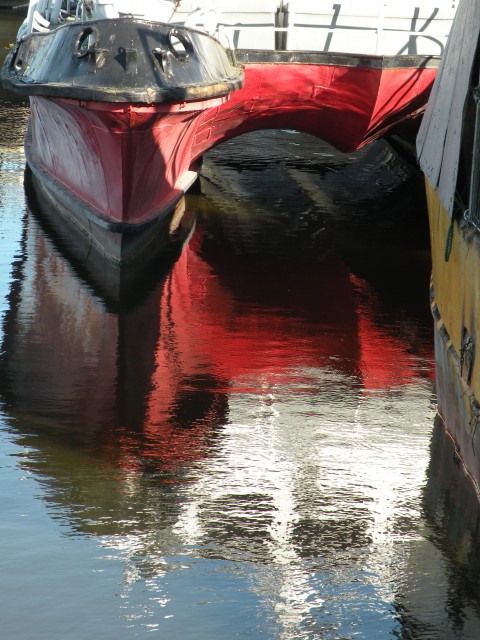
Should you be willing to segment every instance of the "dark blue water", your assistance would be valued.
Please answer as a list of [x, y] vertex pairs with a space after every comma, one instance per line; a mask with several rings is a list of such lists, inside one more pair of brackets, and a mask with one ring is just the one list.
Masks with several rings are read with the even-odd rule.
[[291, 132], [264, 132], [225, 145], [205, 158], [202, 181], [184, 203], [186, 236], [175, 260], [161, 260], [139, 284], [120, 284], [76, 246], [76, 240], [39, 204], [26, 176], [23, 142], [28, 106], [0, 93], [0, 505], [0, 619], [5, 640], [173, 638], [204, 640], [240, 638], [278, 640], [475, 639], [480, 637], [478, 503], [440, 427], [436, 426], [431, 318], [428, 307], [429, 257], [422, 179], [382, 141], [350, 157], [339, 154], [314, 139]]

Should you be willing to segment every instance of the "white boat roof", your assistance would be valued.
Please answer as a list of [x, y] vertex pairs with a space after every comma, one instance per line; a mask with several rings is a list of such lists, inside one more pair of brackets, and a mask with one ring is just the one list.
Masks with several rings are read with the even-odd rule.
[[438, 190], [440, 200], [447, 211], [452, 215], [454, 206], [462, 132], [463, 117], [466, 98], [469, 92], [473, 65], [480, 32], [480, 3], [476, 0], [461, 0], [457, 12], [447, 44], [446, 50], [440, 66], [417, 138], [417, 153], [421, 169], [433, 187]]
[[21, 35], [34, 31], [43, 31], [54, 28], [66, 20], [87, 20], [114, 19], [128, 15], [163, 22], [170, 22], [204, 30], [216, 36], [228, 49], [240, 49], [331, 52], [349, 54], [388, 56], [442, 56], [458, 0], [337, 0], [242, 0], [166, 0], [79, 0], [75, 3], [69, 0], [30, 0], [27, 24]]
[[215, 35], [230, 43], [232, 49], [275, 49], [275, 31], [284, 35], [281, 49], [386, 56], [413, 55], [442, 55], [459, 0], [370, 0], [363, 2], [355, 0], [277, 0], [181, 0], [172, 20], [185, 20], [189, 26], [202, 26], [194, 23], [195, 16], [210, 15], [216, 24]]

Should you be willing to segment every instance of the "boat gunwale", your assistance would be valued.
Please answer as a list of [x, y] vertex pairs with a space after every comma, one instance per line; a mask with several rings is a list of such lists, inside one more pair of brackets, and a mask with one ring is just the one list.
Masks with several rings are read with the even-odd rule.
[[247, 49], [235, 49], [236, 60], [243, 65], [270, 64], [287, 65], [314, 65], [381, 69], [399, 69], [412, 67], [421, 69], [428, 68], [438, 69], [442, 57], [431, 55], [397, 55], [351, 54], [338, 52], [306, 51], [292, 50], [293, 51], [278, 50]]
[[[143, 104], [190, 102], [224, 97], [241, 88], [244, 82], [243, 67], [236, 61], [233, 53], [227, 51], [215, 37], [201, 30], [167, 23], [151, 21], [128, 16], [121, 18], [70, 22], [59, 25], [46, 32], [32, 32], [22, 37], [8, 54], [0, 70], [0, 85], [22, 96], [38, 96], [56, 98], [71, 98], [76, 100]], [[217, 78], [210, 82], [199, 82], [174, 86], [155, 85], [151, 82], [140, 88], [134, 86], [118, 88], [118, 84], [110, 86], [100, 86], [96, 80], [89, 84], [70, 79], [66, 82], [44, 81], [36, 81], [29, 78], [25, 79], [22, 73], [22, 68], [14, 69], [15, 61], [22, 45], [39, 39], [54, 38], [62, 31], [69, 31], [74, 29], [81, 34], [82, 29], [101, 29], [102, 24], [108, 24], [109, 29], [117, 28], [119, 24], [136, 27], [149, 26], [152, 34], [156, 34], [155, 27], [162, 26], [165, 33], [160, 32], [168, 38], [172, 32], [196, 33], [196, 37], [205, 38], [212, 41], [223, 53], [232, 73], [223, 78]], [[197, 64], [200, 69], [205, 65], [204, 60], [198, 55]], [[94, 74], [85, 74], [90, 80]]]

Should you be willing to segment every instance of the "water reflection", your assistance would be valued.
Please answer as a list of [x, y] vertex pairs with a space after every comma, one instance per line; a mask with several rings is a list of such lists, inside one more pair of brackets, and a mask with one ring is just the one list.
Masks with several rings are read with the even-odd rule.
[[426, 484], [423, 494], [424, 536], [431, 545], [425, 544], [423, 553], [412, 558], [425, 574], [429, 574], [428, 588], [421, 584], [409, 585], [409, 591], [400, 593], [398, 601], [404, 613], [405, 627], [411, 637], [428, 639], [448, 637], [475, 638], [478, 634], [478, 626], [475, 622], [480, 617], [480, 583], [479, 579], [480, 553], [480, 512], [477, 494], [452, 453], [452, 445], [440, 421], [436, 420], [431, 442], [431, 455]]
[[[261, 232], [248, 234], [247, 254], [259, 255], [261, 260], [238, 262], [243, 242], [229, 223], [228, 212], [216, 213], [212, 194], [200, 198], [203, 224], [169, 271], [168, 264], [160, 264], [142, 299], [128, 291], [115, 308], [110, 297], [102, 298], [98, 272], [95, 280], [85, 280], [59, 250], [33, 213], [26, 219], [24, 231], [24, 258], [18, 270], [5, 326], [3, 368], [5, 396], [13, 410], [44, 417], [67, 431], [66, 436], [98, 441], [100, 431], [107, 430], [106, 447], [118, 429], [140, 431], [152, 458], [161, 457], [153, 442], [162, 441], [171, 449], [172, 435], [165, 425], [183, 429], [198, 424], [223, 423], [226, 416], [226, 396], [257, 391], [259, 376], [266, 393], [277, 384], [299, 386], [313, 393], [319, 370], [334, 380], [346, 376], [356, 404], [357, 394], [369, 388], [401, 391], [403, 386], [424, 373], [418, 363], [424, 361], [426, 378], [431, 376], [431, 344], [417, 340], [419, 348], [412, 350], [416, 332], [424, 329], [414, 323], [383, 327], [384, 316], [374, 317], [379, 295], [367, 281], [354, 274], [339, 253], [332, 252], [321, 223], [318, 237], [298, 224], [302, 215], [291, 214], [287, 221], [271, 219], [274, 229], [263, 228], [258, 210], [256, 220], [242, 216], [243, 230], [259, 225]], [[297, 237], [313, 239], [310, 247], [293, 244]], [[277, 247], [268, 262], [270, 237]], [[289, 244], [288, 261], [278, 242]], [[236, 253], [232, 260], [224, 260], [223, 251]], [[221, 410], [217, 416], [209, 414], [213, 406]], [[118, 455], [124, 446], [114, 445]], [[241, 216], [241, 204], [234, 215]], [[129, 432], [124, 442], [132, 442]]]
[[[9, 162], [0, 165], [1, 229], [6, 238], [0, 282], [8, 290], [0, 362], [2, 464], [0, 494], [9, 523], [1, 532], [4, 544], [2, 625], [9, 640], [28, 637], [54, 637], [142, 637], [149, 632], [165, 637], [220, 639], [237, 635], [252, 638], [478, 638], [479, 627], [475, 573], [474, 505], [468, 502], [467, 523], [456, 509], [465, 499], [451, 493], [451, 475], [441, 473], [449, 453], [433, 455], [425, 485], [433, 406], [431, 326], [427, 296], [429, 260], [417, 223], [422, 211], [422, 181], [382, 143], [354, 157], [339, 156], [311, 139], [287, 132], [269, 132], [242, 139], [211, 153], [205, 164], [200, 193], [185, 200], [185, 243], [168, 264], [158, 261], [144, 287], [122, 286], [81, 253], [66, 231], [58, 228], [26, 186], [29, 206], [24, 204], [22, 139], [27, 108], [5, 102], [9, 121], [0, 122], [0, 152]], [[436, 451], [442, 435], [435, 431], [432, 448]]]
[[6, 55], [15, 41], [16, 34], [20, 25], [24, 19], [24, 16], [5, 11], [0, 10], [0, 62], [3, 62]]
[[[265, 224], [243, 215], [241, 201], [220, 219], [218, 192], [199, 198], [200, 226], [171, 269], [158, 275], [157, 286], [149, 287], [142, 300], [120, 300], [117, 309], [65, 258], [32, 212], [25, 220], [22, 261], [18, 263], [4, 330], [2, 377], [4, 405], [23, 451], [22, 469], [42, 481], [42, 495], [52, 517], [68, 522], [70, 533], [94, 535], [125, 560], [123, 596], [132, 616], [138, 605], [136, 585], [144, 584], [179, 621], [182, 598], [173, 598], [161, 576], [179, 572], [177, 554], [183, 555], [195, 588], [202, 588], [203, 563], [231, 563], [241, 584], [245, 581], [264, 622], [248, 627], [252, 637], [306, 637], [310, 634], [349, 635], [356, 624], [364, 624], [365, 600], [350, 589], [372, 589], [367, 605], [388, 613], [392, 574], [371, 558], [372, 548], [386, 552], [388, 535], [415, 527], [406, 504], [421, 482], [421, 459], [406, 467], [401, 464], [403, 442], [418, 437], [413, 426], [400, 437], [396, 428], [385, 430], [386, 415], [393, 402], [399, 425], [413, 414], [422, 378], [426, 380], [420, 398], [429, 394], [432, 359], [429, 344], [414, 350], [405, 339], [424, 329], [415, 323], [386, 325], [376, 311], [383, 306], [378, 290], [353, 271], [338, 251], [332, 251], [323, 216], [317, 216], [318, 235], [302, 223], [303, 210]], [[214, 598], [213, 609], [233, 616], [233, 608]], [[345, 597], [354, 601], [349, 619], [341, 623]], [[202, 577], [196, 584], [193, 558], [202, 559]], [[239, 605], [244, 612], [249, 609], [248, 598]], [[247, 261], [241, 257], [244, 236]], [[392, 470], [392, 445], [396, 459]]]

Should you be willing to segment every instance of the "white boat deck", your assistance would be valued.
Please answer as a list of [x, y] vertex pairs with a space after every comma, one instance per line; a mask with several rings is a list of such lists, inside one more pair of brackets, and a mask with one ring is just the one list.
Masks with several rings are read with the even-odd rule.
[[233, 48], [298, 51], [312, 51], [391, 56], [406, 55], [442, 55], [459, 0], [370, 0], [364, 3], [357, 0], [342, 0], [334, 3], [330, 0], [206, 0], [202, 9], [194, 10], [199, 4], [198, 0], [182, 0], [172, 19], [212, 31]]
[[370, 0], [363, 2], [356, 0], [230, 0], [108, 0], [78, 0], [77, 4], [69, 0], [31, 0], [26, 26], [22, 33], [47, 30], [67, 20], [92, 20], [130, 15], [150, 20], [180, 24], [204, 30], [219, 38], [226, 47], [233, 49], [333, 52], [337, 53], [388, 56], [442, 56], [459, 0]]

